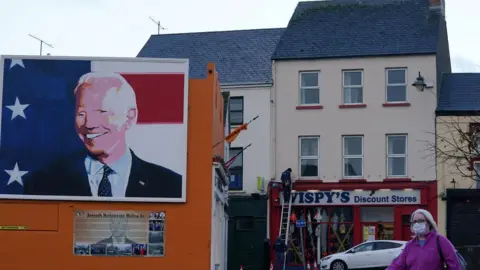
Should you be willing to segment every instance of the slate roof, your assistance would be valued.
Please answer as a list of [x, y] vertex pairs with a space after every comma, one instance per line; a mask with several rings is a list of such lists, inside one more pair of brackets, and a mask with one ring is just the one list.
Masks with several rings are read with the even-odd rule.
[[319, 1], [299, 2], [289, 23], [273, 54], [272, 60], [289, 59], [312, 59], [348, 57], [399, 55], [426, 54], [435, 54], [437, 50], [437, 42], [439, 30], [439, 15], [429, 10], [429, 0], [332, 0], [328, 1]]
[[277, 43], [284, 29], [282, 28], [276, 28], [272, 29], [264, 29], [210, 32], [152, 35], [139, 53], [137, 57], [174, 58], [190, 58], [190, 78], [206, 78], [206, 68], [208, 62], [214, 62], [219, 73], [219, 79], [221, 84], [246, 84], [253, 83], [257, 84], [268, 83], [272, 83], [272, 64], [271, 57]]
[[437, 113], [446, 115], [464, 112], [467, 113], [480, 112], [480, 73], [451, 73], [442, 75], [442, 81], [438, 97]]

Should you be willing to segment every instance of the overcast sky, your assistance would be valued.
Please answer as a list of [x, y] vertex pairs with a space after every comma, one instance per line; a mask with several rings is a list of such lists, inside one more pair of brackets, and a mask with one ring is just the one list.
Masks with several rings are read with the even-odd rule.
[[[156, 25], [149, 19], [150, 15], [166, 28], [165, 33], [195, 32], [260, 28], [286, 27], [298, 0], [180, 0], [176, 1], [170, 0], [0, 0], [0, 54], [39, 54], [40, 43], [27, 35], [34, 35], [53, 45], [54, 49], [44, 46], [44, 53], [55, 55], [88, 56], [121, 56], [134, 57], [145, 43], [151, 34], [155, 34], [157, 30]], [[455, 72], [480, 72], [480, 17], [478, 13], [480, 9], [480, 0], [446, 0], [446, 16], [447, 16], [452, 67]]]

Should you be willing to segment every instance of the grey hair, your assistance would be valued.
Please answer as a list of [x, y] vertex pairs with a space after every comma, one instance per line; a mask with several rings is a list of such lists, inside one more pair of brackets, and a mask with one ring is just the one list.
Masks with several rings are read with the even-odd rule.
[[126, 81], [124, 77], [117, 73], [111, 72], [90, 72], [81, 76], [74, 90], [75, 95], [78, 90], [84, 83], [88, 83], [91, 79], [100, 78], [112, 78], [117, 79], [121, 82], [121, 86], [117, 89], [118, 91], [117, 97], [122, 104], [126, 106], [126, 109], [137, 109], [137, 105], [135, 92], [131, 85]]
[[414, 211], [411, 216], [410, 221], [413, 225], [414, 217], [417, 214], [423, 214], [426, 220], [429, 224], [433, 230], [438, 231], [438, 227], [431, 213], [428, 211], [424, 209], [418, 209]]

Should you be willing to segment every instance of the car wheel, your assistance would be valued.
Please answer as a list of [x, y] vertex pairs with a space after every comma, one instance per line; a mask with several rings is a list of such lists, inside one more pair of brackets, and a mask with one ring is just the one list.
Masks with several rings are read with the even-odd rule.
[[348, 270], [348, 268], [346, 264], [342, 261], [340, 260], [336, 260], [331, 263], [330, 270]]

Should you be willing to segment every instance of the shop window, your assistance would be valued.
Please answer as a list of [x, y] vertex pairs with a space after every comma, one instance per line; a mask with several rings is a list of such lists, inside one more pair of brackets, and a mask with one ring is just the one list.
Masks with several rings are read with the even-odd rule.
[[363, 241], [382, 240], [393, 240], [394, 228], [394, 207], [361, 207], [361, 218], [363, 233]]
[[236, 230], [240, 230], [242, 231], [249, 230], [253, 230], [255, 222], [254, 217], [236, 217]]
[[307, 261], [312, 262], [330, 254], [346, 251], [353, 246], [353, 211], [352, 207], [306, 207], [300, 206], [291, 208], [297, 219], [302, 219], [307, 221], [307, 226], [304, 228], [297, 228], [293, 222], [290, 227], [291, 234], [290, 241], [290, 246], [287, 255], [287, 262], [289, 265], [296, 264], [300, 265], [303, 263], [302, 244], [305, 251], [305, 256]]
[[361, 221], [364, 222], [393, 222], [394, 220], [394, 207], [361, 207]]

